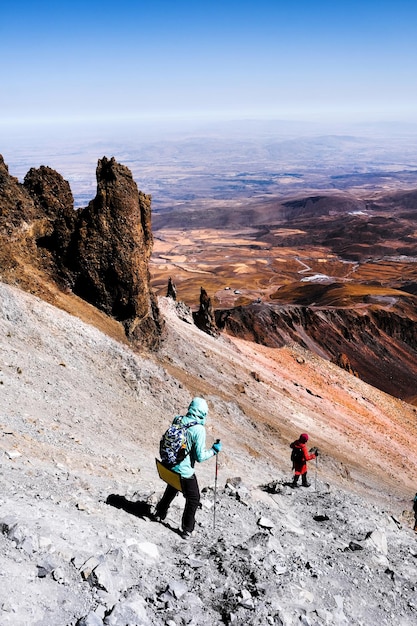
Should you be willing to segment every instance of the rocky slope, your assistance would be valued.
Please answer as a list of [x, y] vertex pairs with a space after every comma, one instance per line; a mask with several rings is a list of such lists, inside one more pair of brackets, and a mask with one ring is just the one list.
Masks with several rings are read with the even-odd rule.
[[[307, 285], [310, 298], [316, 293], [317, 299], [313, 305], [307, 306], [301, 304], [254, 304], [216, 312], [218, 326], [230, 334], [272, 347], [281, 347], [290, 342], [296, 342], [319, 355], [339, 364], [343, 358], [347, 358], [350, 366], [357, 375], [370, 384], [408, 402], [415, 402], [417, 397], [416, 365], [417, 361], [417, 333], [416, 298], [403, 293], [380, 289], [382, 293], [367, 297], [369, 302], [358, 307], [340, 304], [340, 292], [336, 300], [320, 303], [320, 287]], [[391, 300], [396, 310], [386, 310]], [[335, 285], [328, 286], [324, 289], [328, 295]]]
[[[210, 336], [195, 327], [185, 307], [169, 298], [159, 302], [168, 330], [160, 352], [138, 354], [124, 343], [14, 287], [0, 284], [0, 390], [2, 397], [0, 440], [1, 477], [0, 516], [0, 626], [140, 625], [267, 624], [415, 624], [417, 606], [417, 552], [410, 511], [415, 488], [416, 414], [412, 407], [381, 392], [296, 345], [274, 350], [239, 340]], [[203, 499], [195, 537], [185, 543], [177, 533], [184, 501], [179, 495], [164, 525], [152, 520], [152, 508], [164, 489], [153, 466], [159, 438], [174, 414], [181, 412], [195, 394], [203, 395], [209, 403], [208, 444], [219, 436], [225, 445], [219, 459], [216, 504], [214, 508], [214, 459], [197, 468]], [[291, 477], [288, 443], [305, 430], [322, 452], [317, 465], [310, 468], [311, 488], [294, 490], [287, 485]]]

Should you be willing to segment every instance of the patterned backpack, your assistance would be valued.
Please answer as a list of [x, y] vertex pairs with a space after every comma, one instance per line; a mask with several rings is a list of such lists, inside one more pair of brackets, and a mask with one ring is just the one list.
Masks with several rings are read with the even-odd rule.
[[181, 462], [188, 455], [186, 447], [187, 445], [186, 433], [187, 429], [199, 423], [195, 421], [183, 425], [180, 418], [175, 418], [174, 422], [170, 426], [163, 435], [160, 441], [160, 455], [162, 463], [167, 467], [171, 467]]

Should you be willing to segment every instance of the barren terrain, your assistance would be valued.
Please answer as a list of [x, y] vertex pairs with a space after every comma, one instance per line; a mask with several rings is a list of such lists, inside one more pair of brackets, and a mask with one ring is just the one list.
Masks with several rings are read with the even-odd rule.
[[[117, 337], [117, 323], [103, 324], [104, 318], [69, 294], [61, 296], [79, 319], [11, 286], [0, 285], [1, 476], [0, 553], [1, 571], [0, 624], [19, 626], [179, 625], [276, 623], [291, 626], [299, 623], [411, 625], [415, 621], [417, 564], [410, 503], [415, 490], [417, 443], [416, 409], [379, 391], [296, 345], [274, 350], [226, 337], [212, 338], [178, 317], [173, 299], [159, 300], [169, 330], [160, 353], [139, 353], [95, 328], [95, 324]], [[224, 447], [220, 456], [215, 527], [213, 515], [214, 461], [197, 467], [204, 505], [199, 514], [196, 534], [187, 545], [177, 534], [182, 508], [182, 497], [175, 502], [165, 525], [152, 522], [152, 508], [163, 489], [153, 464], [161, 434], [175, 414], [182, 412], [196, 393], [209, 401], [208, 444], [220, 437]], [[303, 431], [309, 432], [311, 444], [320, 447], [319, 465], [310, 467], [311, 488], [294, 490], [287, 486], [291, 478], [289, 443]]]
[[[406, 180], [413, 186], [412, 146], [397, 171], [384, 161], [386, 150], [352, 180], [345, 177], [336, 184], [350, 187], [348, 195], [328, 190], [333, 146], [327, 137], [321, 156], [323, 167], [313, 171], [317, 142], [304, 142], [305, 175], [310, 167], [311, 195], [285, 194], [283, 184], [305, 190], [307, 181], [292, 171], [257, 178], [259, 171], [239, 169], [234, 187], [232, 171], [221, 181], [215, 201], [213, 170], [179, 178], [189, 170], [186, 161], [173, 168], [171, 161], [180, 155], [175, 145], [151, 146], [149, 165], [160, 147], [166, 168], [160, 188], [166, 192], [153, 218], [154, 252], [150, 268], [166, 327], [163, 342], [155, 353], [129, 345], [122, 325], [55, 283], [29, 263], [20, 267], [15, 279], [39, 297], [0, 282], [0, 452], [2, 492], [0, 498], [0, 626], [199, 626], [205, 624], [317, 624], [411, 626], [416, 622], [417, 555], [411, 508], [416, 487], [417, 409], [336, 366], [299, 324], [297, 342], [289, 338], [279, 347], [257, 344], [239, 337], [223, 332], [214, 338], [194, 327], [188, 305], [195, 309], [203, 285], [218, 311], [255, 302], [258, 307], [311, 307], [322, 321], [330, 311], [359, 312], [359, 320], [371, 319], [368, 312], [386, 315], [387, 338], [364, 329], [368, 362], [375, 362], [373, 346], [402, 355], [409, 371], [408, 398], [413, 399], [416, 276], [415, 193], [375, 194], [375, 183], [385, 169], [387, 189], [393, 191]], [[188, 544], [178, 536], [183, 500], [177, 497], [165, 524], [156, 523], [152, 509], [165, 488], [157, 476], [154, 462], [160, 437], [174, 415], [183, 412], [194, 395], [205, 396], [209, 405], [207, 443], [221, 438], [224, 448], [218, 458], [219, 480], [216, 484], [214, 460], [196, 468], [203, 494], [195, 535]], [[310, 488], [291, 489], [290, 442], [306, 430], [321, 455], [309, 468]], [[267, 148], [281, 163], [300, 163], [299, 142]], [[169, 276], [176, 282], [179, 304], [164, 296]], [[352, 327], [341, 327], [346, 339], [356, 345], [353, 318]], [[201, 154], [201, 142], [187, 142], [188, 154]], [[196, 203], [185, 196], [198, 184], [201, 196]], [[344, 140], [346, 162], [356, 141]], [[224, 152], [216, 142], [220, 169], [224, 166]], [[253, 146], [249, 141], [241, 166], [246, 165]], [[155, 164], [147, 172], [156, 190]], [[249, 187], [257, 199], [243, 199]]]
[[[200, 282], [209, 291], [217, 308], [249, 303], [259, 298], [266, 300], [283, 285], [294, 285], [297, 289], [300, 283], [339, 283], [343, 285], [360, 285], [370, 293], [377, 287], [398, 288], [417, 282], [417, 240], [415, 228], [417, 193], [413, 191], [393, 194], [375, 193], [370, 195], [347, 193], [328, 193], [311, 197], [304, 195], [295, 199], [213, 203], [211, 207], [189, 204], [186, 208], [156, 214], [153, 219], [154, 249], [151, 268], [154, 286], [162, 296], [169, 275], [173, 277], [182, 299], [192, 306], [197, 304]], [[287, 288], [286, 301], [292, 303], [291, 290]]]
[[157, 214], [153, 220], [154, 250], [150, 266], [153, 286], [160, 295], [165, 295], [169, 277], [176, 285], [178, 297], [195, 309], [198, 305], [201, 286], [208, 293], [217, 312], [218, 323], [224, 332], [272, 347], [281, 346], [291, 340], [334, 362], [345, 361], [363, 380], [395, 396], [413, 403], [417, 402], [417, 299], [417, 243], [415, 225], [417, 206], [416, 191], [391, 193], [330, 193], [292, 198], [228, 203], [201, 208], [197, 205]]

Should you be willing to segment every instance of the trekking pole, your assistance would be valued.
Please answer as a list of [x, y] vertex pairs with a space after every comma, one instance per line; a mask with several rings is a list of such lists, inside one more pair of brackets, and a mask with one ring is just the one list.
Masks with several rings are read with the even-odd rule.
[[318, 462], [318, 458], [316, 455], [315, 460], [315, 491], [317, 491], [317, 476]]
[[[215, 530], [215, 526], [216, 508], [217, 488], [218, 467], [218, 453], [216, 454], [215, 471], [215, 480], [214, 495], [214, 499], [213, 520], [213, 530]], [[216, 443], [220, 443], [220, 439], [216, 439]]]

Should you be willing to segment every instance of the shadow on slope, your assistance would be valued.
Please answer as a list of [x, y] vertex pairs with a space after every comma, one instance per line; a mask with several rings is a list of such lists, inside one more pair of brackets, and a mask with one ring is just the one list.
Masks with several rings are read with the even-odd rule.
[[155, 519], [151, 511], [151, 506], [148, 502], [144, 501], [133, 501], [129, 500], [124, 496], [116, 494], [110, 494], [106, 500], [106, 504], [110, 505], [118, 509], [121, 509], [128, 513], [137, 517]]

